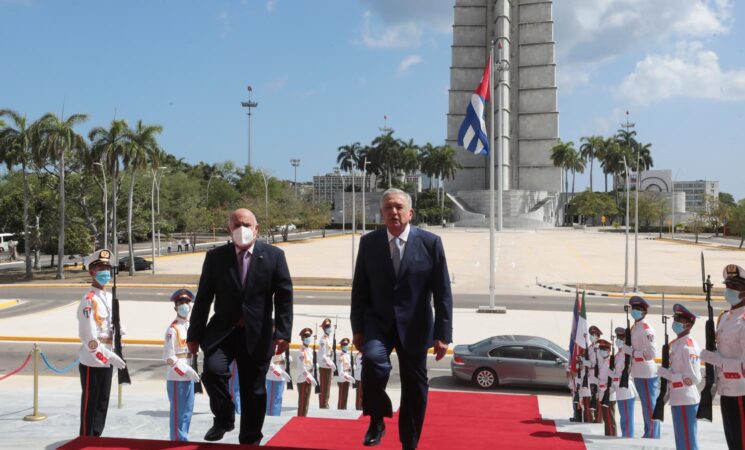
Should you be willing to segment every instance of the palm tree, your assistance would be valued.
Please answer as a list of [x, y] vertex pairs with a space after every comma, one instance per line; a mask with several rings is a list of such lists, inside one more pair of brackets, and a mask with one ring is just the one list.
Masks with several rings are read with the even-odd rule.
[[133, 241], [132, 236], [133, 196], [137, 171], [147, 167], [150, 156], [154, 153], [158, 152], [159, 149], [155, 135], [162, 132], [162, 126], [158, 125], [143, 125], [142, 121], [138, 120], [135, 129], [126, 131], [126, 149], [124, 155], [123, 162], [125, 169], [129, 171], [131, 176], [128, 199], [128, 210], [127, 225], [129, 260], [129, 276], [135, 276]]
[[52, 113], [46, 113], [39, 121], [38, 131], [39, 153], [45, 158], [58, 164], [59, 190], [59, 223], [57, 279], [64, 279], [63, 265], [65, 236], [65, 173], [66, 169], [65, 162], [65, 152], [85, 149], [87, 145], [83, 137], [74, 131], [75, 126], [87, 120], [87, 114], [73, 114], [66, 119], [59, 117]]
[[[110, 175], [112, 182], [111, 202], [112, 206], [111, 211], [112, 216], [111, 225], [111, 236], [112, 250], [118, 265], [118, 228], [116, 222], [117, 210], [120, 166], [120, 162], [127, 150], [127, 136], [128, 126], [126, 120], [112, 120], [110, 128], [96, 127], [89, 132], [89, 138], [95, 159], [101, 162], [105, 167], [106, 172]], [[103, 232], [108, 233], [109, 229]]]
[[583, 173], [585, 168], [585, 161], [581, 154], [572, 148], [570, 153], [568, 156], [567, 166], [572, 173], [572, 196], [575, 192], [575, 177], [576, 173]]
[[582, 137], [581, 140], [585, 142], [580, 146], [580, 154], [584, 159], [589, 161], [590, 171], [590, 192], [593, 192], [593, 171], [594, 161], [602, 151], [604, 144], [602, 136], [594, 136]]
[[429, 188], [431, 191], [433, 182], [435, 175], [435, 171], [433, 167], [436, 149], [431, 143], [427, 142], [425, 145], [420, 148], [420, 169], [422, 173], [426, 175], [429, 179]]
[[400, 148], [400, 141], [393, 137], [394, 130], [390, 130], [377, 137], [372, 141], [373, 150], [376, 160], [376, 165], [381, 175], [387, 178], [388, 188], [392, 187], [392, 175], [397, 171], [400, 166], [400, 159], [401, 155]]
[[26, 117], [10, 109], [4, 109], [0, 111], [0, 116], [7, 116], [14, 125], [5, 126], [4, 121], [0, 129], [0, 163], [5, 163], [9, 170], [13, 166], [20, 164], [22, 173], [23, 187], [23, 222], [25, 266], [25, 280], [33, 280], [32, 262], [30, 252], [31, 244], [29, 228], [29, 214], [30, 194], [27, 171], [27, 167], [33, 160], [32, 149], [34, 126], [28, 126]]
[[560, 140], [552, 149], [551, 158], [554, 166], [564, 170], [565, 190], [568, 194], [568, 173], [570, 169], [569, 167], [574, 158], [573, 154], [576, 153], [574, 147], [574, 143], [571, 141], [565, 143]]
[[342, 170], [349, 171], [354, 167], [359, 168], [360, 166], [360, 157], [362, 148], [359, 142], [355, 142], [355, 143], [338, 147], [337, 162]]
[[412, 138], [407, 141], [400, 141], [401, 149], [400, 166], [399, 168], [402, 173], [402, 180], [405, 184], [405, 179], [406, 175], [416, 172], [420, 167], [420, 161], [419, 156], [420, 148], [414, 142]]

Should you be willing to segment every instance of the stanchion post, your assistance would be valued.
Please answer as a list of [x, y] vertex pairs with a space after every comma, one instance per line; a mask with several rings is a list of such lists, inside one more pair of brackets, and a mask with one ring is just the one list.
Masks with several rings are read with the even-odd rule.
[[122, 384], [118, 383], [117, 382], [118, 390], [118, 399], [117, 408], [120, 409], [122, 408]]
[[35, 344], [34, 342], [33, 355], [33, 414], [25, 416], [23, 420], [26, 421], [40, 421], [45, 420], [47, 416], [39, 413], [38, 404], [39, 382], [38, 384], [39, 372], [39, 359], [40, 351], [36, 342]]

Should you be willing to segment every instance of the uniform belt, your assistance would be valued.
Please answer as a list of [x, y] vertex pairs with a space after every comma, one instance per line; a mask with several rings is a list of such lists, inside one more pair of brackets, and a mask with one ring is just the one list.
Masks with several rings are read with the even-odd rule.
[[103, 338], [98, 338], [99, 343], [111, 345], [112, 343], [112, 338], [108, 337], [101, 337]]
[[178, 353], [174, 356], [181, 358], [190, 358], [194, 356], [190, 353], [186, 352], [182, 353]]

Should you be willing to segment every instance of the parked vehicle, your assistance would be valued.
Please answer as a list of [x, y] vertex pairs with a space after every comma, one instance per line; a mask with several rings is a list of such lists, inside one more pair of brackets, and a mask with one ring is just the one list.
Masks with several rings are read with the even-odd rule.
[[[152, 268], [152, 261], [150, 261], [138, 256], [134, 256], [134, 267], [136, 271], [144, 270], [148, 270]], [[128, 255], [127, 257], [120, 258], [118, 266], [119, 270], [122, 271], [129, 270], [130, 262]]]
[[0, 233], [0, 251], [7, 252], [9, 249], [9, 243], [14, 242], [12, 238], [15, 235], [12, 233]]
[[274, 232], [283, 232], [286, 226], [288, 232], [291, 232], [296, 230], [296, 226], [295, 225], [290, 223], [291, 224], [276, 225], [273, 229]]
[[470, 345], [455, 345], [451, 365], [453, 377], [470, 382], [483, 389], [489, 389], [499, 385], [531, 385], [567, 388], [568, 352], [548, 339], [533, 336], [515, 335], [504, 335], [491, 337]]

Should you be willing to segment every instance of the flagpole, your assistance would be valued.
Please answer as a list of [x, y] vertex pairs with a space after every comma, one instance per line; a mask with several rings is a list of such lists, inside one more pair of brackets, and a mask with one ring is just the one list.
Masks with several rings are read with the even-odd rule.
[[490, 233], [489, 237], [490, 241], [490, 279], [489, 290], [490, 308], [495, 308], [496, 259], [495, 213], [494, 170], [494, 122], [495, 106], [494, 108], [495, 97], [493, 69], [494, 45], [497, 40], [492, 40], [490, 45], [489, 68], [490, 111], [489, 150], [489, 174], [490, 208], [489, 225]]
[[496, 95], [492, 97], [497, 104], [496, 146], [498, 185], [497, 216], [498, 214], [497, 230], [501, 232], [503, 229], [503, 191], [504, 187], [503, 152], [503, 141], [502, 136], [503, 132], [502, 113], [502, 99], [501, 84], [502, 64], [503, 58], [502, 54], [503, 50], [503, 45], [500, 40], [498, 44], [499, 54], [499, 63], [495, 64], [493, 58], [493, 52], [494, 44], [492, 44], [492, 64], [490, 68], [498, 67], [497, 85], [493, 92]]

